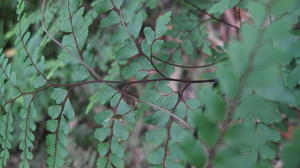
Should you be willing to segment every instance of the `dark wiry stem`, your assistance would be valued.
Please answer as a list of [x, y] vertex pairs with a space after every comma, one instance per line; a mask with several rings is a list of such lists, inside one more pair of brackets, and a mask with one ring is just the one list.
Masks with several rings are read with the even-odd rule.
[[[170, 117], [166, 127], [167, 131], [167, 136], [164, 146], [164, 154], [162, 164], [163, 168], [167, 167], [166, 166], [166, 161], [168, 153], [168, 147], [171, 136], [171, 130], [172, 124], [174, 120], [174, 118], [172, 117]], [[175, 113], [176, 109], [180, 102], [180, 94], [178, 94], [178, 99], [175, 105], [172, 109], [173, 110], [171, 110], [173, 114]]]
[[[111, 130], [109, 138], [109, 146], [108, 151], [105, 156], [106, 158], [107, 156], [107, 162], [106, 160], [105, 168], [107, 168], [109, 161], [110, 163], [110, 158], [112, 150], [112, 141], [114, 134], [114, 128], [113, 128], [115, 123], [115, 119], [113, 119], [111, 125]], [[122, 96], [121, 96], [118, 101], [115, 107], [113, 107], [113, 116], [115, 116], [117, 112], [117, 109], [122, 99]], [[122, 93], [121, 95], [123, 95]]]
[[236, 30], [240, 30], [238, 29], [240, 28], [226, 21], [216, 17], [209, 13], [199, 7], [194, 3], [188, 0], [184, 0], [185, 2], [197, 9], [206, 15], [210, 17], [210, 18], [222, 23], [228, 26], [235, 28]]
[[228, 59], [230, 57], [226, 57], [219, 60], [215, 62], [209, 64], [197, 66], [188, 66], [177, 64], [171, 63], [155, 56], [152, 57], [163, 63], [177, 67], [191, 69], [200, 68], [204, 68], [212, 66], [218, 63]]
[[[2, 65], [1, 63], [0, 65], [1, 69], [5, 77], [10, 81], [11, 81], [10, 77], [8, 75]], [[23, 92], [21, 89], [11, 82], [11, 84], [18, 92], [22, 94]]]

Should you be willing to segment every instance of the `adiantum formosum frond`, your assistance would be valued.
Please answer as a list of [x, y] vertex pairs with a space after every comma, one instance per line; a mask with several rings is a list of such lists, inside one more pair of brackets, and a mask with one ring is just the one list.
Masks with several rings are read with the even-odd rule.
[[[9, 17], [13, 1], [2, 2], [8, 10], [4, 10], [1, 2], [0, 13], [0, 54], [0, 168], [16, 167], [23, 168], [62, 168], [66, 167], [79, 168], [147, 168], [237, 168], [270, 167], [281, 165], [288, 168], [296, 168], [300, 166], [299, 121], [300, 98], [299, 86], [299, 30], [293, 29], [298, 23], [300, 4], [297, 0], [281, 1], [241, 1], [235, 0], [203, 1], [187, 0], [180, 1], [136, 0], [59, 0], [55, 1], [43, 0], [38, 3], [32, 1], [18, 0], [13, 8], [14, 14]], [[7, 11], [4, 16], [2, 11]]]

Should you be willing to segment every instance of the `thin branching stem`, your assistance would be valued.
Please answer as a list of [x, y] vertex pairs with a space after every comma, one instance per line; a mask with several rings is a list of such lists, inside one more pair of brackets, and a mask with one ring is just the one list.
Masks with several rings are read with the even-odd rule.
[[204, 68], [206, 68], [217, 64], [218, 63], [226, 60], [230, 58], [228, 57], [223, 58], [219, 60], [218, 60], [215, 62], [209, 64], [196, 66], [190, 66], [177, 64], [169, 62], [155, 56], [152, 57], [165, 64], [166, 64], [176, 67], [184, 68], [189, 69]]
[[208, 16], [212, 19], [216, 20], [217, 21], [233, 28], [237, 30], [239, 30], [239, 27], [236, 26], [224, 20], [214, 16], [215, 15], [213, 15], [202, 9], [196, 4], [193, 2], [189, 0], [184, 0], [184, 1], [193, 7], [197, 9], [204, 14]]

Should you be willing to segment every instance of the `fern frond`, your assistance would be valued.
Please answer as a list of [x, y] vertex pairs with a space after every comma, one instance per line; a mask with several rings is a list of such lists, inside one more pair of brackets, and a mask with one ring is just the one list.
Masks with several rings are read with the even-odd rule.
[[63, 166], [65, 157], [67, 156], [68, 152], [67, 153], [68, 140], [67, 136], [69, 132], [68, 120], [72, 120], [74, 117], [74, 111], [70, 102], [68, 98], [70, 96], [69, 95], [68, 91], [61, 89], [54, 89], [54, 90], [51, 97], [56, 101], [57, 105], [51, 106], [50, 106], [48, 110], [48, 114], [51, 118], [51, 119], [47, 121], [47, 130], [51, 133], [46, 136], [47, 151], [48, 155], [47, 162], [48, 167], [55, 168], [59, 168]]
[[35, 116], [36, 118], [36, 112], [37, 114], [35, 107], [33, 103], [35, 96], [35, 95], [24, 96], [24, 105], [25, 105], [20, 113], [22, 120], [20, 123], [21, 134], [20, 135], [20, 141], [19, 148], [22, 152], [21, 153], [21, 161], [19, 164], [19, 168], [27, 168], [31, 167], [29, 161], [33, 159], [33, 155], [32, 151], [34, 147], [34, 143], [35, 137], [34, 132], [36, 129], [36, 125], [34, 121]]
[[10, 152], [9, 151], [12, 147], [12, 140], [13, 138], [12, 133], [14, 128], [13, 127], [13, 117], [10, 108], [12, 107], [9, 105], [7, 105], [4, 107], [5, 113], [2, 117], [1, 115], [1, 128], [0, 127], [2, 140], [1, 142], [0, 161], [0, 167], [3, 168], [7, 166], [7, 162], [10, 156]]

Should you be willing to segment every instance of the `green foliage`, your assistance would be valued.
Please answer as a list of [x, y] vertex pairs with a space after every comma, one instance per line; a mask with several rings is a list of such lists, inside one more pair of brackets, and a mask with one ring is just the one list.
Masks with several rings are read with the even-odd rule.
[[33, 103], [32, 104], [34, 96], [25, 96], [24, 99], [24, 104], [25, 106], [22, 112], [20, 112], [20, 113], [22, 120], [20, 124], [20, 128], [22, 131], [20, 135], [20, 142], [19, 147], [22, 151], [21, 156], [22, 161], [20, 162], [19, 167], [24, 168], [30, 167], [29, 164], [29, 160], [33, 160], [33, 153], [31, 152], [34, 146], [33, 142], [34, 142], [35, 137], [34, 132], [36, 130], [36, 126], [34, 121], [34, 117], [35, 119], [37, 114], [35, 107]]
[[47, 163], [48, 167], [58, 168], [63, 166], [65, 157], [66, 157], [68, 152], [67, 153], [68, 140], [67, 136], [70, 131], [69, 132], [69, 127], [67, 122], [73, 119], [74, 113], [74, 111], [70, 102], [68, 98], [68, 94], [66, 90], [58, 88], [52, 92], [51, 98], [55, 100], [58, 105], [50, 106], [48, 109], [48, 115], [52, 118], [48, 120], [46, 124], [46, 128], [51, 133], [46, 136], [47, 152], [49, 156], [48, 155]]
[[300, 3], [295, 0], [282, 1], [278, 0], [248, 1], [228, 0], [211, 1], [203, 0], [166, 1], [148, 0], [100, 0], [86, 1], [78, 0], [42, 1], [41, 6], [32, 1], [19, 0], [0, 4], [0, 17], [4, 8], [16, 5], [15, 19], [4, 17], [0, 24], [0, 168], [12, 166], [21, 168], [46, 167], [53, 168], [74, 167], [122, 168], [127, 167], [182, 168], [188, 167], [207, 168], [272, 167], [275, 162], [282, 163], [285, 168], [299, 168], [300, 140], [299, 124], [300, 94], [299, 29]]
[[299, 159], [297, 157], [300, 151], [299, 140], [300, 136], [299, 133], [299, 129], [295, 131], [294, 137], [293, 141], [288, 143], [284, 145], [281, 155], [282, 158], [285, 164], [289, 167], [293, 168], [298, 166], [299, 164]]

